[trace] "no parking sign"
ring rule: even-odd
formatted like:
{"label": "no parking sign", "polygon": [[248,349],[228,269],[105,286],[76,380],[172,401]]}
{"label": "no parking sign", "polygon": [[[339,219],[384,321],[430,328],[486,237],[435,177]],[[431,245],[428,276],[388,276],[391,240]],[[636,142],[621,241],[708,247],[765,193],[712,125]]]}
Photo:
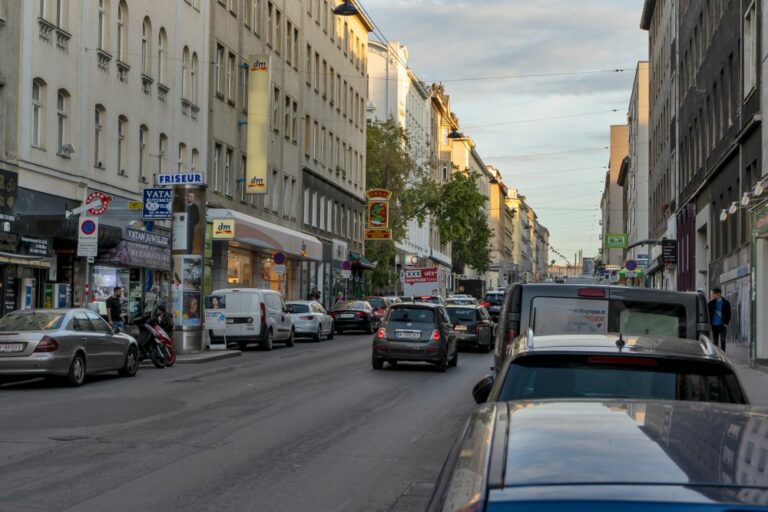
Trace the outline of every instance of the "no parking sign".
{"label": "no parking sign", "polygon": [[98,252],[98,217],[93,217],[81,216],[79,219],[77,255],[85,257],[96,257]]}

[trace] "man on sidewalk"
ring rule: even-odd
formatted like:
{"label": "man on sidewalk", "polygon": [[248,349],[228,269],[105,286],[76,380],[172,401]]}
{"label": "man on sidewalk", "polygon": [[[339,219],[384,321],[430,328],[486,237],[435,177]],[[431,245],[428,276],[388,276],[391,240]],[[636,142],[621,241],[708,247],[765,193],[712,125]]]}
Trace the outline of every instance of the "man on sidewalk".
{"label": "man on sidewalk", "polygon": [[722,297],[722,292],[720,288],[716,287],[712,289],[710,302],[708,304],[709,314],[714,343],[720,347],[725,353],[726,347],[726,341],[727,327],[731,318],[731,307],[729,302]]}
{"label": "man on sidewalk", "polygon": [[121,296],[122,298],[122,287],[116,286],[113,290],[113,295],[106,300],[108,322],[114,329],[125,330],[125,324],[123,318]]}

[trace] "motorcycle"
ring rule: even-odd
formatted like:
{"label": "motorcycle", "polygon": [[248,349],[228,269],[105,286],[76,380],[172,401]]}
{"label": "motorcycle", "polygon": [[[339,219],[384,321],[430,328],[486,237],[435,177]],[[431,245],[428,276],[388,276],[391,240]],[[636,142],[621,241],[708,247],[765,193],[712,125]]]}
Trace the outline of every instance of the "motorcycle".
{"label": "motorcycle", "polygon": [[[132,323],[138,328],[139,332],[138,344],[140,349],[140,360],[150,359],[156,368],[165,368],[168,364],[166,356],[166,346],[160,338],[151,323],[151,318],[147,315],[138,314]],[[175,363],[175,353],[173,359]]]}
{"label": "motorcycle", "polygon": [[157,319],[153,317],[147,322],[154,332],[157,338],[162,345],[166,361],[166,366],[173,366],[176,361],[176,356],[172,339],[164,329],[160,325]]}

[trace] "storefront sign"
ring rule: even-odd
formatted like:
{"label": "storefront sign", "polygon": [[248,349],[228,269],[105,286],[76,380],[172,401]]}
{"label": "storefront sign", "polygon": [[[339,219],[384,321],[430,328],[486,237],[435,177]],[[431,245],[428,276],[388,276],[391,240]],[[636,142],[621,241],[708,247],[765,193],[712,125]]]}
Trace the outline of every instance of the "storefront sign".
{"label": "storefront sign", "polygon": [[662,242],[662,264],[677,264],[677,240],[665,239]]}
{"label": "storefront sign", "polygon": [[46,239],[24,236],[22,234],[19,248],[19,252],[23,254],[47,257],[50,255],[50,241]]}
{"label": "storefront sign", "polygon": [[142,267],[156,270],[169,271],[171,266],[171,260],[170,251],[167,247],[163,247],[124,240],[111,250],[99,261],[119,265],[125,267]]}
{"label": "storefront sign", "polygon": [[246,184],[246,192],[250,194],[265,194],[267,190],[268,160],[269,150],[269,137],[271,78],[271,55],[253,55],[249,57],[248,90],[247,139]]}
{"label": "storefront sign", "polygon": [[171,189],[148,188],[143,190],[143,199],[142,218],[146,220],[149,219],[155,220],[172,218],[172,200],[173,198]]}
{"label": "storefront sign", "polygon": [[392,240],[392,229],[366,229],[364,233],[365,235],[365,240]]}
{"label": "storefront sign", "polygon": [[626,247],[628,243],[628,239],[627,234],[621,233],[616,233],[612,234],[606,234],[606,249],[621,249]]}
{"label": "storefront sign", "polygon": [[98,253],[98,217],[92,217],[80,216],[79,221],[77,256],[90,257],[95,257]]}
{"label": "storefront sign", "polygon": [[18,186],[18,176],[16,172],[4,170],[0,170],[0,220],[9,221],[15,221],[15,216],[13,212],[16,201]]}
{"label": "storefront sign", "polygon": [[85,205],[90,205],[100,199],[100,206],[95,208],[91,208],[87,210],[88,214],[94,216],[98,216],[102,215],[107,212],[109,205],[113,198],[109,195],[105,193],[99,191],[95,191],[88,194],[85,201]]}
{"label": "storefront sign", "polygon": [[409,285],[421,283],[438,283],[438,268],[422,268],[406,267],[403,273],[403,279],[404,283]]}
{"label": "storefront sign", "polygon": [[189,172],[187,173],[180,173],[158,174],[157,177],[157,185],[200,185],[204,184],[203,173],[198,173]]}
{"label": "storefront sign", "polygon": [[131,210],[142,210],[143,208],[143,202],[141,201],[129,201],[128,204],[128,209]]}
{"label": "storefront sign", "polygon": [[127,228],[126,233],[126,239],[133,241],[165,248],[169,247],[170,240],[168,236],[152,232]]}
{"label": "storefront sign", "polygon": [[0,232],[0,251],[13,253],[17,252],[18,246],[18,235],[15,233],[4,232]]}
{"label": "storefront sign", "polygon": [[226,219],[213,219],[213,240],[230,240],[235,238],[235,221],[231,218]]}

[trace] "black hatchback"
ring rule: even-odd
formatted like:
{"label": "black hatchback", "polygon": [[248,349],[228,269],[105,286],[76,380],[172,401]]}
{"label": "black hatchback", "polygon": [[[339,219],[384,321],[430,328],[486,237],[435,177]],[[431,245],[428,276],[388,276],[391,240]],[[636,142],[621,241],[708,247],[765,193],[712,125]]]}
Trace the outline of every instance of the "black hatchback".
{"label": "black hatchback", "polygon": [[385,361],[393,365],[401,361],[427,362],[435,365],[439,371],[444,372],[449,366],[454,367],[458,364],[457,340],[452,324],[445,307],[439,304],[421,303],[393,304],[387,314],[384,325],[379,328],[373,339],[372,362],[373,369],[382,369]]}

